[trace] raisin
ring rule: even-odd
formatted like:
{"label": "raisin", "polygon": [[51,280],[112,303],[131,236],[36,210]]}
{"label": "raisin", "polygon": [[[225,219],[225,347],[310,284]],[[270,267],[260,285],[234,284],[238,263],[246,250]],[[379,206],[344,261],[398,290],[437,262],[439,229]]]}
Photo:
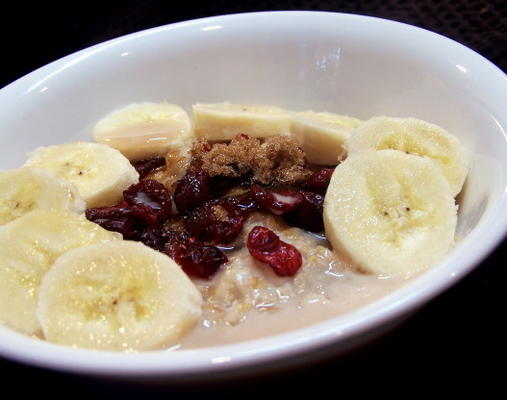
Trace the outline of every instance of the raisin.
{"label": "raisin", "polygon": [[139,183],[132,185],[122,193],[126,203],[132,206],[137,205],[143,205],[149,207],[154,210],[160,223],[163,223],[170,218],[172,209],[172,201],[168,189],[162,184],[155,180],[147,179],[139,182]]}
{"label": "raisin", "polygon": [[217,244],[226,244],[231,242],[238,236],[241,231],[247,216],[238,199],[234,198],[225,198],[221,199],[214,199],[195,209],[183,219],[184,226],[193,235],[204,241],[211,242]]}
{"label": "raisin", "polygon": [[317,193],[306,191],[300,191],[302,198],[301,203],[293,210],[283,215],[285,222],[292,226],[294,226],[313,232],[320,232],[324,230],[323,217],[322,215],[323,211],[324,196]]}
{"label": "raisin", "polygon": [[309,190],[315,192],[322,194],[326,192],[328,186],[332,175],[334,171],[334,168],[321,168],[313,173],[313,175],[305,182],[304,187]]}
{"label": "raisin", "polygon": [[275,215],[281,215],[292,210],[298,206],[303,199],[300,193],[292,191],[274,191],[263,188],[258,185],[253,185],[251,188],[252,199],[263,209],[270,212]]}
{"label": "raisin", "polygon": [[130,162],[139,174],[141,180],[144,178],[150,173],[158,168],[166,165],[166,161],[164,157],[160,156],[155,156],[150,158],[133,161]]}
{"label": "raisin", "polygon": [[197,167],[198,168],[192,168],[179,180],[176,183],[173,199],[180,214],[184,214],[188,212],[192,209],[203,204],[211,198],[209,183],[209,174]]}
{"label": "raisin", "polygon": [[294,276],[302,266],[302,257],[300,253],[295,247],[290,244],[280,240],[278,236],[273,231],[261,226],[255,226],[248,235],[247,243],[247,247],[252,257],[271,266],[274,272],[280,276]]}

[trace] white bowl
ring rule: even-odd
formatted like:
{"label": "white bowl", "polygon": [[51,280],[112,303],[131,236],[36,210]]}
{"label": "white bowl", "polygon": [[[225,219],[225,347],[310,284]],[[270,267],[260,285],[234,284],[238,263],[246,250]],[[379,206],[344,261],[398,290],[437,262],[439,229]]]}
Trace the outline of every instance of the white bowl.
{"label": "white bowl", "polygon": [[400,289],[373,303],[343,316],[288,333],[235,344],[191,350],[134,354],[107,353],[73,349],[35,340],[0,326],[0,355],[21,362],[57,370],[120,378],[196,379],[226,371],[230,374],[255,369],[270,368],[306,362],[326,354],[338,354],[380,333],[460,279],[482,260],[504,236],[507,226],[506,172],[507,168],[507,80],[505,74],[485,59],[464,46],[439,35],[407,25],[370,17],[320,12],[269,12],[213,17],[169,25],[129,35],[80,51],[37,70],[0,90],[0,139],[0,169],[15,168],[23,163],[27,152],[41,145],[56,144],[78,139],[91,140],[90,128],[104,113],[131,102],[168,100],[188,108],[195,102],[233,101],[251,103],[271,103],[295,110],[325,110],[367,118],[374,115],[411,116],[431,121],[456,134],[470,151],[472,165],[461,203],[458,234],[462,239],[456,248],[442,263]]}

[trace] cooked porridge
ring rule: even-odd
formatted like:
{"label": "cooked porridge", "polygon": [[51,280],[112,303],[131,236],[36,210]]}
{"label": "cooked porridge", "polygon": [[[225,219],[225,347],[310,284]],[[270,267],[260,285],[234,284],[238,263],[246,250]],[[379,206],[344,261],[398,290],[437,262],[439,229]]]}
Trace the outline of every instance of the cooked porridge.
{"label": "cooked porridge", "polygon": [[99,350],[132,351],[202,347],[253,339],[295,329],[344,314],[379,299],[438,263],[452,249],[457,216],[455,197],[460,191],[467,174],[466,152],[455,137],[436,125],[412,118],[374,117],[367,121],[326,112],[292,112],[276,107],[229,104],[195,104],[193,123],[184,110],[173,104],[140,103],[116,110],[97,123],[94,132],[95,142],[70,143],[36,149],[21,168],[0,173],[0,238],[4,243],[0,273],[0,320],[15,330],[55,343]]}

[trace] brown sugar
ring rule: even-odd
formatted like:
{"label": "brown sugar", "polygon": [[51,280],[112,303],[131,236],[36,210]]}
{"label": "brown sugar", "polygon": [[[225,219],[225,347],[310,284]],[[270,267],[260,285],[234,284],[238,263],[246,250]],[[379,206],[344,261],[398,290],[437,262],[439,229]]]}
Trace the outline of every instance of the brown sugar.
{"label": "brown sugar", "polygon": [[268,185],[288,185],[307,180],[312,173],[306,166],[305,154],[295,139],[290,137],[277,135],[269,137],[262,141],[240,133],[228,143],[219,143],[211,145],[204,139],[197,141],[192,150],[193,162],[199,162],[204,170],[211,176],[241,177],[247,174],[253,174],[253,179],[260,183]]}
{"label": "brown sugar", "polygon": [[215,205],[211,207],[213,214],[217,221],[223,221],[227,222],[229,219],[229,214],[224,208],[219,205]]}

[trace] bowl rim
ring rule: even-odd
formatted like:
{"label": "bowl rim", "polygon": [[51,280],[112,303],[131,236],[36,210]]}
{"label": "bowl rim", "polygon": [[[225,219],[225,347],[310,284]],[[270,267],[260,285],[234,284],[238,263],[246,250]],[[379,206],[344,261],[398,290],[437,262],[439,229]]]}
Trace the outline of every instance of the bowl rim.
{"label": "bowl rim", "polygon": [[[332,345],[338,348],[349,340],[395,320],[408,312],[413,311],[439,294],[467,274],[497,246],[507,233],[507,190],[496,200],[489,215],[474,228],[442,263],[400,288],[376,301],[338,317],[284,333],[238,343],[202,348],[180,350],[172,352],[164,351],[136,353],[121,353],[83,350],[36,340],[0,326],[0,356],[24,363],[61,371],[94,375],[130,377],[162,375],[176,377],[228,371],[249,367],[268,366],[270,362],[296,358],[313,351]],[[369,21],[374,24],[397,25],[407,33],[437,41],[453,51],[457,49],[468,54],[474,61],[482,63],[492,75],[500,73],[507,90],[507,77],[497,66],[478,53],[447,37],[413,25],[382,18],[353,14],[316,11],[262,11],[214,16],[173,23],[144,30],[115,38],[84,49],[52,62],[18,79],[0,90],[0,98],[31,82],[55,75],[63,69],[120,43],[145,36],[156,35],[170,30],[244,19],[273,17],[286,18],[334,18],[353,21]],[[474,243],[474,250],[472,255],[458,249]],[[496,213],[493,219],[493,209]]]}

